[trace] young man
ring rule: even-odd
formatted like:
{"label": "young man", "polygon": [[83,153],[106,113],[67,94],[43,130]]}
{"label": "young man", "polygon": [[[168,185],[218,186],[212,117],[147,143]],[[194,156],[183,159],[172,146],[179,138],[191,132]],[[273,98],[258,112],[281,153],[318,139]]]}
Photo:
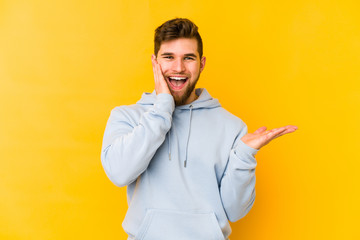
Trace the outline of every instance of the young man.
{"label": "young man", "polygon": [[207,60],[202,54],[202,41],[195,24],[188,20],[177,18],[166,22],[155,30],[155,53],[152,57],[152,61],[156,90],[152,93],[144,93],[141,99],[134,105],[117,107],[112,111],[105,130],[101,158],[106,174],[116,186],[127,186],[127,195],[129,208],[124,221],[123,226],[130,239],[159,240],[227,240],[231,232],[229,221],[237,221],[248,213],[253,205],[255,197],[255,171],[256,161],[254,156],[259,149],[275,138],[297,130],[296,126],[288,126],[268,131],[263,127],[252,133],[247,133],[247,128],[244,122],[221,107],[217,99],[212,98],[206,89],[194,89]]}

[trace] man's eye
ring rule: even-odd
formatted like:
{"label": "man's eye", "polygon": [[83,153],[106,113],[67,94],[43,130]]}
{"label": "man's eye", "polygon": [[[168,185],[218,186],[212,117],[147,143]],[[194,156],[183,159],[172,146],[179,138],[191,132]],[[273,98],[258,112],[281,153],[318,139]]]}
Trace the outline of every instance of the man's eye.
{"label": "man's eye", "polygon": [[164,56],[165,59],[172,59],[174,57],[170,56]]}
{"label": "man's eye", "polygon": [[185,57],[185,60],[194,60],[194,58],[192,57]]}

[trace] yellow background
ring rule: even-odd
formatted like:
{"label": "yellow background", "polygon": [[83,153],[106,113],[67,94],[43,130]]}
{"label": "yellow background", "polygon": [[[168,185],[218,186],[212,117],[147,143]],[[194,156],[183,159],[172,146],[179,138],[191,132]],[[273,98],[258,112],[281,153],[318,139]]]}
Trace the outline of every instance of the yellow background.
{"label": "yellow background", "polygon": [[116,106],[135,103],[144,91],[153,91],[153,80],[150,56],[153,50],[153,32],[158,25],[173,17],[188,17],[197,24],[204,40],[204,53],[208,62],[197,86],[207,88],[214,97],[218,98],[224,107],[244,120],[252,132],[264,124],[270,128],[291,124],[299,126],[298,132],[277,139],[257,154],[257,196],[254,207],[246,217],[232,225],[233,230],[232,239],[360,239],[359,221],[360,73],[360,6],[358,1],[318,1],[314,0],[274,1],[263,0],[253,1],[196,1],[190,0],[154,1],[38,1],[0,0],[0,211],[0,239],[127,239],[121,226],[127,207],[124,188],[117,188],[106,177],[100,162],[100,151],[103,133],[110,110]]}

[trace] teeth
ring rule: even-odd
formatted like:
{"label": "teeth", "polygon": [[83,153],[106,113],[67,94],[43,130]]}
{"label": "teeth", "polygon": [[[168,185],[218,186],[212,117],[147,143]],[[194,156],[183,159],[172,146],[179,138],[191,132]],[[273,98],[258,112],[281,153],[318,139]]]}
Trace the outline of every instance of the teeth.
{"label": "teeth", "polygon": [[178,81],[182,80],[186,80],[186,77],[169,77],[170,79]]}

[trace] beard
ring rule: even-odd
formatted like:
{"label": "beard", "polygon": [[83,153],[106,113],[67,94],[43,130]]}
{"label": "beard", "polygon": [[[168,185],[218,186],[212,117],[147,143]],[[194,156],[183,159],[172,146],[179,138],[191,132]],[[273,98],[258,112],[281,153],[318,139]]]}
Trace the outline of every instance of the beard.
{"label": "beard", "polygon": [[188,84],[185,89],[185,91],[181,96],[177,95],[177,92],[173,91],[170,86],[168,81],[166,81],[169,89],[174,99],[175,103],[176,106],[185,105],[186,102],[190,96],[192,92],[193,92],[198,81],[200,76],[200,72],[199,74],[195,80],[192,84]]}

